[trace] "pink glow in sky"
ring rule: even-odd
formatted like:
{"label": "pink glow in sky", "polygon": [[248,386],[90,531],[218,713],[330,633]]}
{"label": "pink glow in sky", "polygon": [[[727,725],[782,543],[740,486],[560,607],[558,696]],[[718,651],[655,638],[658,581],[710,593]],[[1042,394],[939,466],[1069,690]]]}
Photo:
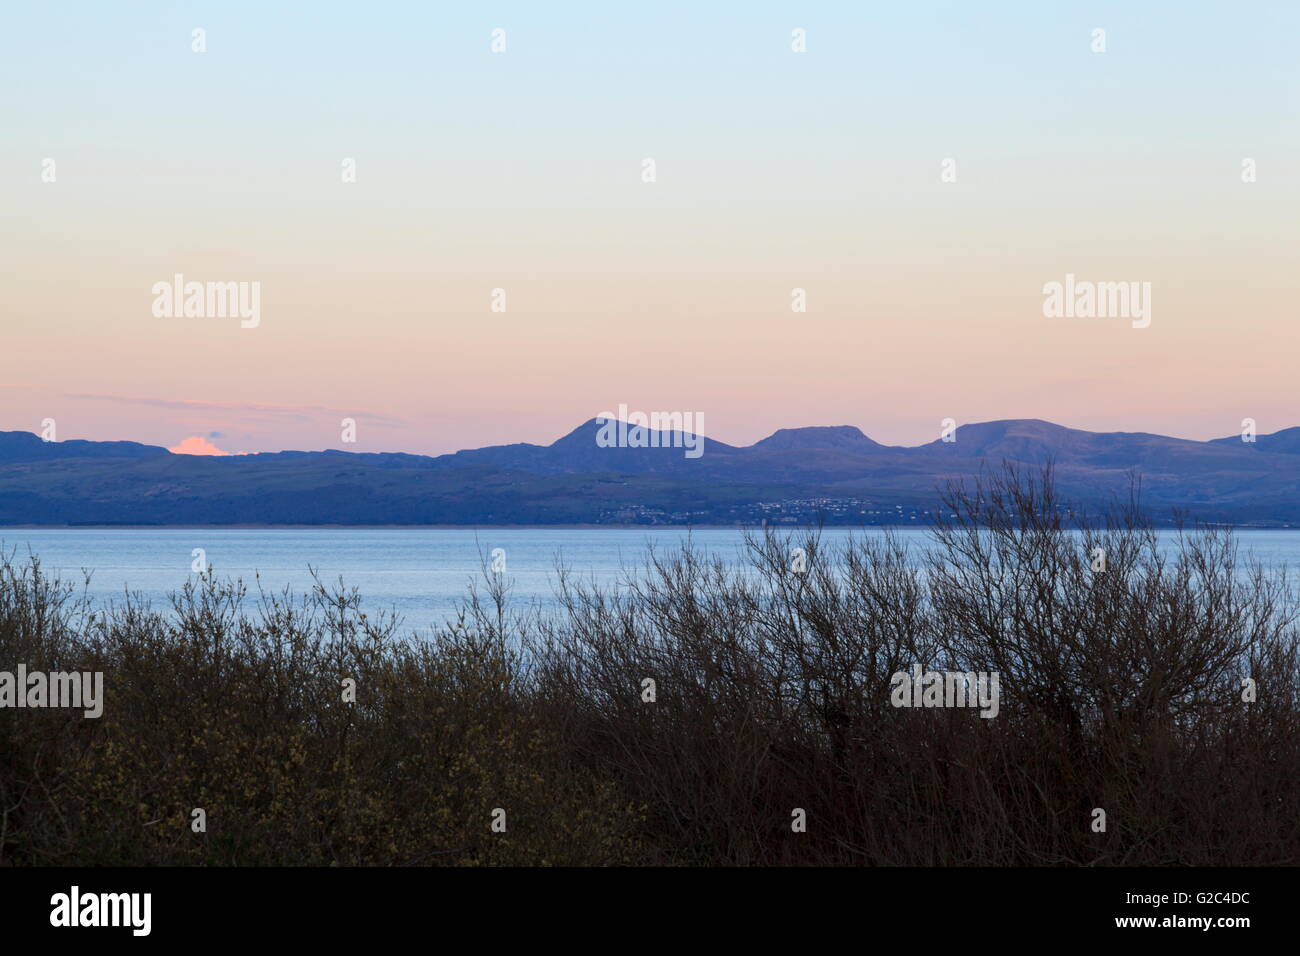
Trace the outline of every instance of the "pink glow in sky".
{"label": "pink glow in sky", "polygon": [[186,438],[177,445],[167,449],[174,454],[180,454],[206,456],[226,456],[231,453],[217,447],[202,436],[191,436]]}

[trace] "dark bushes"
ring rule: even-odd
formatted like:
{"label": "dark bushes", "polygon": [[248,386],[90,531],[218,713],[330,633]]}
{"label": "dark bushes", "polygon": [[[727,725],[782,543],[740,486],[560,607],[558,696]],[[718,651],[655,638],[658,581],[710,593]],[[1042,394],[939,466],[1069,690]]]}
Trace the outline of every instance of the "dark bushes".
{"label": "dark bushes", "polygon": [[[0,864],[477,864],[1274,865],[1300,862],[1300,666],[1293,599],[1285,579],[1242,564],[1226,532],[1187,533],[1170,553],[1130,508],[1097,522],[1073,516],[1055,501],[1050,477],[1006,473],[973,489],[953,491],[927,554],[909,554],[898,538],[873,535],[830,550],[814,535],[752,537],[750,568],[726,568],[691,549],[658,557],[623,588],[593,588],[562,574],[557,612],[511,613],[504,585],[490,574],[461,620],[427,643],[397,639],[393,621],[366,619],[354,593],[320,586],[304,600],[262,595],[251,608],[238,586],[207,579],[179,594],[169,615],[134,606],[98,615],[31,565],[5,564],[0,589],[0,670],[104,671],[107,701],[102,719],[85,721],[79,711],[0,709]],[[973,708],[903,709],[890,705],[891,677],[916,665],[925,670],[998,673],[999,714],[986,720]],[[191,831],[191,810],[206,810],[207,833]],[[1242,701],[1243,677],[1255,679],[1258,700]],[[506,832],[490,830],[493,809],[506,810]],[[343,679],[356,680],[356,703],[342,701]],[[791,830],[795,809],[806,812],[806,833]],[[1104,549],[1106,571],[1093,571],[1095,548]],[[1105,810],[1106,831],[1094,831],[1094,810]]]}

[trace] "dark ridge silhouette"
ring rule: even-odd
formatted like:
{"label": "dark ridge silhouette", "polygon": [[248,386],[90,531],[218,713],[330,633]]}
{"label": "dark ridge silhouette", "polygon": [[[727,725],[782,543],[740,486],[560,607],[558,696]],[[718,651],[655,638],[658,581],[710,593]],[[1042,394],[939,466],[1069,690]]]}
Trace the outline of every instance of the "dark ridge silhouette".
{"label": "dark ridge silhouette", "polygon": [[171,455],[167,448],[128,441],[100,441],[73,440],[61,442],[47,442],[34,434],[21,431],[0,432],[0,463],[27,461],[38,461],[59,458],[142,458]]}
{"label": "dark ridge silhouette", "polygon": [[1300,454],[1300,426],[1288,428],[1271,434],[1257,436],[1255,443],[1243,442],[1240,435],[1232,436],[1213,440],[1213,444],[1222,444],[1231,446],[1242,445],[1253,450],[1267,452],[1285,454]]}
{"label": "dark ridge silhouette", "polygon": [[1199,520],[1282,527],[1300,524],[1300,428],[1290,428],[1244,443],[1239,436],[1202,442],[1144,433],[1095,433],[1038,420],[1009,420],[961,425],[952,437],[912,447],[881,445],[853,426],[783,428],[750,446],[734,446],[703,437],[703,455],[690,457],[683,434],[646,430],[643,447],[600,447],[600,422],[593,418],[548,445],[520,443],[465,450],[441,456],[336,450],[292,451],[225,457],[174,455],[162,448],[129,442],[44,442],[28,432],[0,432],[0,524],[556,524],[759,524],[765,521],[844,524],[931,523],[937,514],[937,489],[951,479],[973,477],[1004,462],[1056,466],[1058,482],[1074,499],[1096,506],[1127,494],[1134,477],[1141,480],[1143,502],[1160,516],[1178,509]]}
{"label": "dark ridge silhouette", "polygon": [[817,427],[789,428],[781,429],[754,444],[752,448],[784,451],[806,449],[832,449],[862,453],[887,448],[871,439],[855,426],[821,426]]}

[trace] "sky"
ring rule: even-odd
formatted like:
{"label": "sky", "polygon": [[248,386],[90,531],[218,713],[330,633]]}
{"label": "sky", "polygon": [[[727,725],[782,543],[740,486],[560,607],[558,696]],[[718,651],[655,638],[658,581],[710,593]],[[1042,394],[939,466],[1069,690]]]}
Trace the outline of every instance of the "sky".
{"label": "sky", "polygon": [[[746,445],[782,427],[849,424],[890,445],[936,439],[942,424],[1035,417],[1089,430],[1158,432],[1197,440],[1236,434],[1248,416],[1263,434],[1300,423],[1295,371],[1300,335],[1300,57],[1300,3],[805,3],[334,3],[15,3],[6,3],[0,51],[0,429],[39,432],[53,418],[59,439],[132,440],[203,453],[332,448],[433,453],[514,441],[548,443],[606,409],[696,413],[710,438]],[[1150,319],[1044,315],[1046,284],[1078,281],[1149,283]],[[156,286],[183,281],[258,284],[257,324],[229,315],[159,315]],[[343,419],[355,421],[355,443],[343,444]]]}

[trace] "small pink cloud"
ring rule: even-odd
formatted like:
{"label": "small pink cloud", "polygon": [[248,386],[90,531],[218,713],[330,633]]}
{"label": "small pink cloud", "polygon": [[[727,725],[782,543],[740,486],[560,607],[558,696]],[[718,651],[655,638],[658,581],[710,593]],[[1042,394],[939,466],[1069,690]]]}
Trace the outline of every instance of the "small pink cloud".
{"label": "small pink cloud", "polygon": [[204,456],[226,456],[231,453],[220,449],[209,442],[206,438],[197,435],[187,437],[176,446],[168,449],[174,454],[180,454]]}

